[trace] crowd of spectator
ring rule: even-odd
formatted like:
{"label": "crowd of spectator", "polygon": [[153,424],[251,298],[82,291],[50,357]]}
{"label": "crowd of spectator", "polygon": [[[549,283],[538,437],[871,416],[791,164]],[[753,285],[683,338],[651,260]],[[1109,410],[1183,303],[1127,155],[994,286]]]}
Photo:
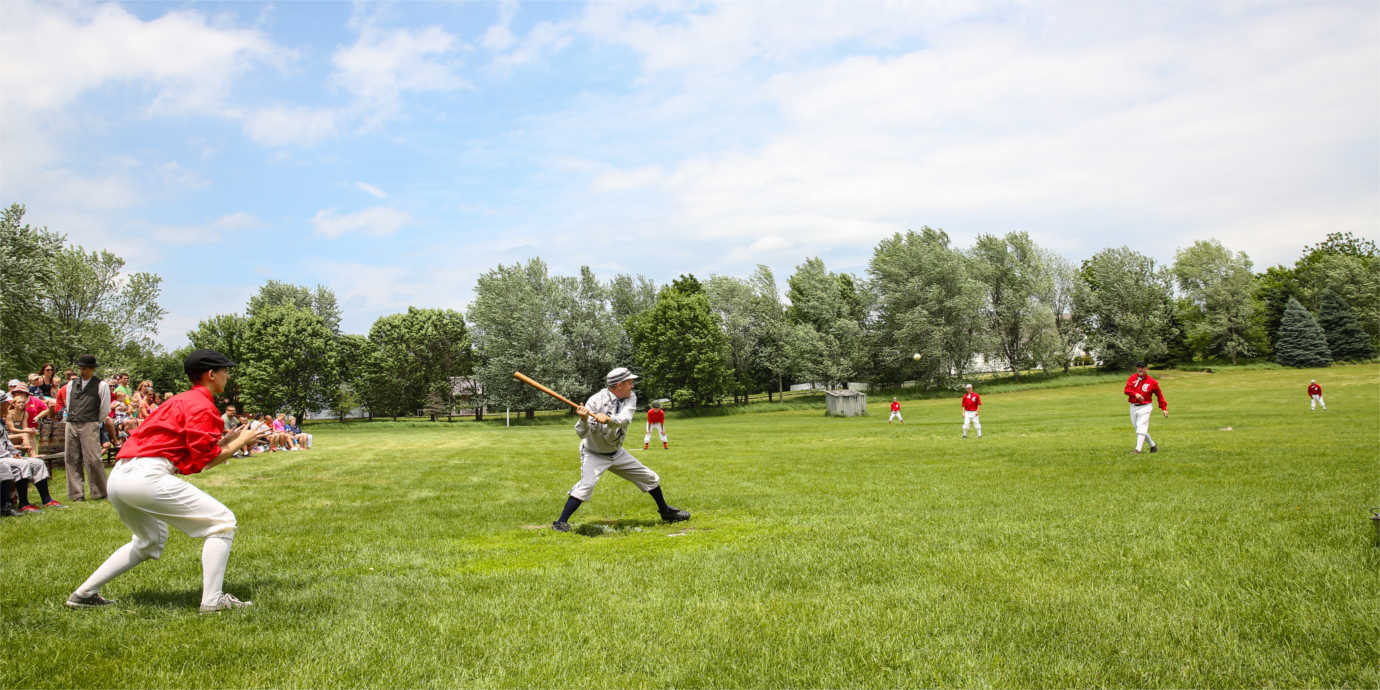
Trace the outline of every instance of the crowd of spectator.
{"label": "crowd of spectator", "polygon": [[[67,508],[48,494],[49,461],[63,456],[67,473],[69,502],[85,500],[84,484],[89,481],[91,499],[104,499],[105,474],[101,459],[112,461],[120,446],[145,420],[175,395],[171,392],[157,393],[151,380],[145,379],[131,389],[129,373],[120,372],[105,380],[96,379],[97,389],[86,395],[86,386],[94,377],[95,359],[88,355],[78,360],[79,368],[65,370],[59,376],[53,364],[44,364],[37,373],[28,374],[25,381],[10,379],[0,394],[0,517],[17,516],[47,508]],[[270,427],[273,431],[264,442],[242,452],[245,456],[282,451],[299,451],[312,448],[312,435],[302,431],[295,417],[285,413],[252,415],[239,412],[234,405],[226,405],[222,419],[227,431],[242,424]],[[71,421],[68,396],[78,397],[71,389],[88,396],[108,392],[108,405],[102,395],[98,410],[98,435],[100,452],[93,461],[82,453],[82,442],[72,430],[84,424]],[[35,487],[40,497],[37,505],[29,502],[29,486]],[[48,453],[39,452],[46,445]]]}

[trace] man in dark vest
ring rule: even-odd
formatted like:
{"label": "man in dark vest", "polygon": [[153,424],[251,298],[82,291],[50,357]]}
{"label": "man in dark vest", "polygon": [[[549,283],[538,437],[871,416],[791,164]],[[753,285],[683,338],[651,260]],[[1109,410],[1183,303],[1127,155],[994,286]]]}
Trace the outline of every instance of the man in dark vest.
{"label": "man in dark vest", "polygon": [[81,375],[66,384],[65,399],[59,404],[58,411],[66,409],[65,464],[69,501],[84,501],[84,482],[89,474],[90,498],[103,500],[106,496],[106,477],[101,458],[100,426],[108,419],[111,406],[111,396],[108,384],[94,376],[97,365],[95,356],[87,354],[76,359]]}

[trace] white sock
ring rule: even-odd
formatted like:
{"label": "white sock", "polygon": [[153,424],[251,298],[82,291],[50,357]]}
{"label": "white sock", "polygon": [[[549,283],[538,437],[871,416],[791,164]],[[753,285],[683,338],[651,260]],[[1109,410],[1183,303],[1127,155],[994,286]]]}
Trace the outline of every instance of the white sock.
{"label": "white sock", "polygon": [[1137,436],[1136,451],[1141,451],[1147,436],[1142,434],[1138,434]]}
{"label": "white sock", "polygon": [[109,556],[75,592],[79,595],[88,595],[98,593],[101,588],[110,581],[142,562],[144,559],[136,555],[132,543],[126,543]]}
{"label": "white sock", "polygon": [[214,605],[221,596],[224,577],[232,544],[232,537],[212,536],[205,538],[202,555],[203,583],[203,590],[202,605]]}

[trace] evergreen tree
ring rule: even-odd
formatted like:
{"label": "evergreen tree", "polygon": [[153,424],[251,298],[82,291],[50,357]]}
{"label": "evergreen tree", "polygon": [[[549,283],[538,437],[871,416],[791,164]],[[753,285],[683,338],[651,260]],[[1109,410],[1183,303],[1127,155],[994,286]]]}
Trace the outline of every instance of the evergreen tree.
{"label": "evergreen tree", "polygon": [[1352,310],[1344,299],[1331,290],[1325,290],[1320,296],[1320,306],[1318,322],[1324,333],[1330,350],[1334,360],[1345,360],[1356,361],[1369,359],[1375,357],[1375,349],[1368,334],[1362,329]]}
{"label": "evergreen tree", "polygon": [[1275,360],[1282,365],[1300,367],[1313,367],[1326,366],[1332,362],[1332,356],[1322,330],[1312,315],[1295,298],[1290,298],[1283,315],[1275,348]]}

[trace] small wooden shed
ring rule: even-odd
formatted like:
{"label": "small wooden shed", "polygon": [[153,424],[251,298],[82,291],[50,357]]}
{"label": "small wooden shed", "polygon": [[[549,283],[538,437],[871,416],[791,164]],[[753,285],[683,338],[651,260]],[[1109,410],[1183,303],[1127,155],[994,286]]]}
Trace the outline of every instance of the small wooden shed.
{"label": "small wooden shed", "polygon": [[844,417],[861,416],[866,414],[866,394],[860,391],[850,390],[833,390],[826,391],[827,415]]}

